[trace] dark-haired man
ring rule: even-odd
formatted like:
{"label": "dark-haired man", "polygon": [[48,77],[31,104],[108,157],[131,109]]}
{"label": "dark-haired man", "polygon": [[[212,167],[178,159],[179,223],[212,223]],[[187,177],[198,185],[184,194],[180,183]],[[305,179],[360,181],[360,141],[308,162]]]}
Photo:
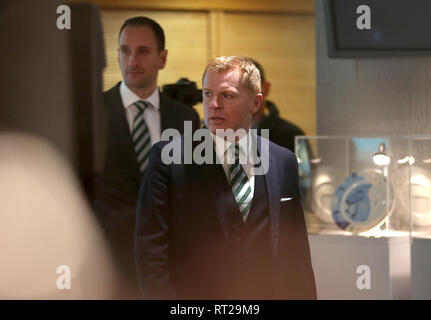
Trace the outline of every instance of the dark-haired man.
{"label": "dark-haired man", "polygon": [[96,208],[100,219],[108,234],[118,266],[120,274],[124,276],[120,278],[119,298],[135,298],[139,297],[133,260],[133,236],[137,196],[142,176],[148,164],[148,156],[151,146],[160,140],[162,130],[173,128],[182,133],[184,129],[184,121],[193,121],[193,130],[200,127],[199,115],[191,108],[173,100],[161,93],[158,89],[157,84],[158,72],[165,67],[168,53],[165,47],[165,38],[163,28],[155,21],[146,17],[135,17],[125,21],[120,30],[119,37],[118,59],[122,73],[123,81],[104,93],[104,101],[109,123],[108,130],[107,153],[105,161],[105,169],[99,188]]}
{"label": "dark-haired man", "polygon": [[262,108],[253,115],[253,127],[259,130],[265,129],[269,129],[269,137],[271,141],[279,145],[287,148],[293,152],[295,152],[295,136],[305,135],[304,131],[298,126],[285,119],[281,118],[279,115],[279,111],[275,103],[267,99],[271,88],[271,83],[266,79],[266,75],[262,66],[256,61],[252,59],[253,62],[259,70],[261,76],[263,101],[262,102]]}

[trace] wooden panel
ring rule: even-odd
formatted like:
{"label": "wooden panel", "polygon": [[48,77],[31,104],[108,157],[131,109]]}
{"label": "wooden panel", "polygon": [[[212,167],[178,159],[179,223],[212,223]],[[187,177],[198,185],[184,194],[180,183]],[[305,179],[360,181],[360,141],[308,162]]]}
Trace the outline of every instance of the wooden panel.
{"label": "wooden panel", "polygon": [[95,2],[103,9],[129,9],[174,10],[204,11],[213,10],[237,11],[248,12],[266,12],[289,13],[314,13],[314,0],[269,0],[265,1],[257,0],[173,0],[91,0],[70,0],[74,2],[86,2],[90,1]]}
{"label": "wooden panel", "polygon": [[[118,33],[123,22],[130,17],[141,15],[147,16],[157,21],[164,28],[166,39],[166,47],[168,50],[168,60],[165,69],[159,72],[158,84],[161,85],[175,82],[181,77],[187,77],[191,80],[196,81],[200,88],[201,77],[209,57],[208,46],[208,14],[200,12],[134,11],[120,11],[102,10],[102,22],[104,29],[107,63],[107,67],[104,73],[104,88],[105,90],[110,88],[122,79],[117,57],[118,39]],[[198,112],[202,114],[202,107],[198,106]]]}
{"label": "wooden panel", "polygon": [[314,30],[314,15],[266,14],[232,13],[224,14],[223,24],[223,40],[221,46],[221,55],[239,55],[253,57],[263,65],[268,79],[272,84],[272,88],[268,98],[276,103],[280,111],[281,116],[300,126],[308,135],[316,134],[315,87],[315,53]]}
{"label": "wooden panel", "polygon": [[209,14],[209,28],[208,32],[209,32],[208,36],[210,40],[209,56],[208,59],[209,60],[214,57],[220,56],[222,42],[223,26],[223,22],[224,12],[220,11],[211,11]]}
{"label": "wooden panel", "polygon": [[[159,85],[176,82],[179,78],[184,76],[198,83],[201,88],[201,75],[208,60],[218,55],[243,55],[253,57],[262,63],[266,71],[268,79],[272,82],[272,90],[269,98],[277,104],[283,117],[301,126],[308,135],[316,134],[315,86],[314,15],[282,14],[258,14],[227,12],[164,11],[140,10],[102,10],[102,22],[104,26],[107,59],[108,65],[104,75],[105,89],[109,88],[121,79],[121,75],[117,60],[118,32],[124,20],[135,15],[146,15],[158,21],[165,30],[169,52],[167,67],[159,73]],[[202,117],[202,105],[196,107]]]}

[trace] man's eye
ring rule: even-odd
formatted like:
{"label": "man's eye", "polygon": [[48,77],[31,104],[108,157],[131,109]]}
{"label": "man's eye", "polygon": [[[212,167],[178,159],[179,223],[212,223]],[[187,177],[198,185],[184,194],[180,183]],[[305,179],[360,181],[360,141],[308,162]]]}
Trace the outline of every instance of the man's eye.
{"label": "man's eye", "polygon": [[128,48],[123,48],[125,47],[121,48],[120,47],[120,51],[122,54],[129,55],[130,53],[130,49]]}
{"label": "man's eye", "polygon": [[139,54],[147,54],[151,51],[147,48],[140,48],[139,50]]}
{"label": "man's eye", "polygon": [[211,96],[211,92],[205,92],[203,93],[205,97],[210,97]]}
{"label": "man's eye", "polygon": [[226,93],[225,92],[224,97],[229,99],[233,97],[233,95]]}

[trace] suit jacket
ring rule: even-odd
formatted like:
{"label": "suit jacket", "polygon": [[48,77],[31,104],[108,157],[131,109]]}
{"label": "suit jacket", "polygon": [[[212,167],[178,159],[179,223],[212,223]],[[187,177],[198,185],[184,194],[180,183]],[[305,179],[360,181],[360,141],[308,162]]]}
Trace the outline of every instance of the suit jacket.
{"label": "suit jacket", "polygon": [[[232,250],[230,229],[227,217],[229,202],[223,190],[223,181],[226,177],[221,164],[164,164],[161,159],[161,152],[167,142],[160,142],[153,147],[150,157],[149,169],[145,175],[139,194],[135,240],[135,255],[139,281],[144,297],[159,299],[230,299],[231,283],[229,277],[236,260],[231,256]],[[267,272],[267,277],[274,287],[274,293],[270,298],[281,299],[316,299],[316,292],[305,222],[298,191],[297,158],[292,152],[265,139],[269,146],[269,168],[264,177],[269,205],[271,264],[271,268]],[[173,140],[184,151],[184,137]],[[262,137],[257,137],[259,154]],[[280,198],[291,199],[281,202]]]}
{"label": "suit jacket", "polygon": [[[139,293],[133,255],[133,238],[136,213],[137,196],[141,180],[141,174],[138,167],[132,139],[120,93],[120,82],[118,84],[103,94],[106,115],[108,120],[107,149],[103,174],[97,178],[95,209],[99,219],[106,232],[111,243],[112,249],[118,265],[119,273],[123,276],[118,279],[120,288],[118,290],[120,298],[139,298]],[[184,133],[184,121],[193,121],[193,130],[200,128],[200,120],[196,111],[160,93],[160,104],[161,130],[172,128],[177,129],[180,133]]]}
{"label": "suit jacket", "polygon": [[287,120],[280,117],[278,109],[275,104],[271,101],[267,100],[266,102],[268,111],[268,114],[263,116],[261,120],[257,125],[259,131],[262,129],[269,129],[270,134],[269,139],[273,142],[290,150],[295,153],[295,136],[305,135],[304,131],[301,128]]}

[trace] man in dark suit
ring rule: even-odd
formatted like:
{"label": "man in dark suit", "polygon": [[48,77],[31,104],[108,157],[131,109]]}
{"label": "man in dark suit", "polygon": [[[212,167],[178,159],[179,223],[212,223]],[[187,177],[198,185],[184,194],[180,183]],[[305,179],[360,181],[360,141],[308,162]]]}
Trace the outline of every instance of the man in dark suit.
{"label": "man in dark suit", "polygon": [[109,123],[108,128],[107,150],[103,175],[100,179],[97,190],[96,211],[111,243],[120,274],[118,294],[118,298],[139,298],[139,293],[133,256],[133,237],[138,190],[140,185],[143,173],[148,165],[148,157],[151,146],[160,140],[163,130],[171,128],[184,132],[184,121],[192,121],[194,130],[200,127],[199,115],[192,108],[175,101],[161,93],[157,87],[158,71],[165,67],[167,59],[164,31],[157,22],[146,17],[136,17],[125,21],[120,30],[118,55],[123,81],[104,93],[104,102]]}
{"label": "man in dark suit", "polygon": [[[144,298],[161,299],[316,299],[316,292],[305,223],[298,190],[297,160],[292,152],[252,133],[250,129],[253,114],[259,110],[262,100],[259,71],[249,59],[237,57],[219,57],[208,64],[203,77],[203,102],[207,129],[197,131],[207,138],[202,143],[190,142],[190,135],[181,136],[170,142],[161,142],[155,145],[151,152],[149,166],[140,189],[135,234],[135,252],[138,277]],[[167,150],[181,150],[183,158],[192,152],[193,160],[190,165],[183,161],[170,163]],[[204,150],[205,164],[201,162],[199,150]],[[229,134],[229,128],[236,133]]]}
{"label": "man in dark suit", "polygon": [[302,164],[302,179],[300,179],[300,189],[303,202],[303,206],[310,211],[311,196],[309,193],[309,189],[310,179],[308,175],[310,163],[304,159],[309,159],[313,158],[312,148],[308,140],[302,139],[298,140],[297,150],[295,150],[295,136],[305,136],[304,132],[300,127],[289,121],[280,117],[278,108],[274,102],[267,99],[271,88],[271,82],[267,79],[266,74],[261,64],[255,60],[251,59],[256,66],[260,73],[261,79],[261,89],[263,97],[262,106],[259,111],[254,114],[252,119],[253,127],[258,130],[258,135],[264,129],[268,129],[270,134],[269,139],[273,142],[294,152],[295,152],[303,159]]}
{"label": "man in dark suit", "polygon": [[305,135],[304,131],[298,126],[287,120],[280,117],[278,108],[274,102],[267,99],[271,88],[271,82],[267,80],[263,67],[255,60],[251,59],[258,69],[261,77],[261,87],[263,98],[261,109],[253,115],[253,127],[259,130],[265,129],[269,129],[271,141],[292,151],[295,152],[295,136]]}

